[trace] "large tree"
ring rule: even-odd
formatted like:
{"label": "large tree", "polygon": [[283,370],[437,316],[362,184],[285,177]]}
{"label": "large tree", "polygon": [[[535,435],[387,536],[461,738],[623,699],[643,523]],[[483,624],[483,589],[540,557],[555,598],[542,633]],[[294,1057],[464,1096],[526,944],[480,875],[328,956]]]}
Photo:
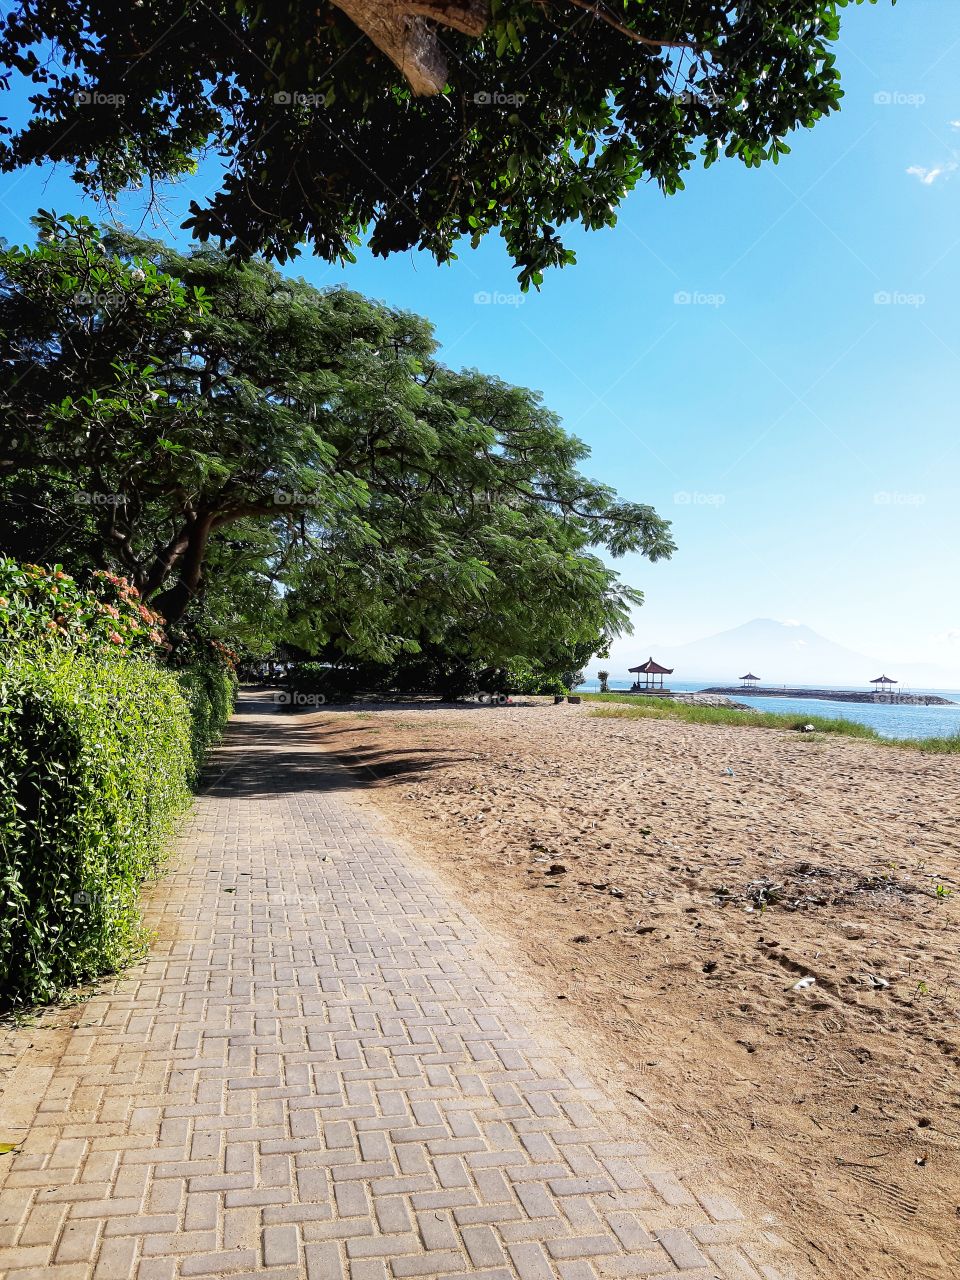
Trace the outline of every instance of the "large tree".
{"label": "large tree", "polygon": [[434,644],[452,644],[469,629],[472,647],[505,658],[599,643],[627,624],[628,605],[638,598],[592,550],[639,551],[654,559],[672,552],[668,527],[648,505],[626,502],[579,472],[587,451],[532,392],[476,371],[453,371],[440,363],[429,322],[338,288],[321,292],[257,260],[239,266],[213,248],[185,254],[116,229],[104,236],[88,220],[42,215],[39,246],[0,252],[0,412],[6,425],[0,448],[0,536],[7,549],[28,557],[69,559],[69,568],[110,565],[129,575],[148,601],[175,622],[205,591],[226,606],[270,610],[288,590],[299,603],[293,620],[306,642],[381,661]]}
{"label": "large tree", "polygon": [[108,193],[185,174],[208,149],[226,162],[220,190],[207,204],[192,204],[188,224],[200,239],[216,238],[244,256],[259,250],[283,260],[305,241],[328,260],[347,257],[364,234],[379,255],[419,246],[443,260],[452,256],[458,239],[500,230],[526,284],[539,282],[544,267],[573,261],[556,228],[574,219],[591,229],[613,224],[620,201],[639,182],[650,179],[671,194],[700,154],[708,165],[723,151],[751,166],[784,154],[791,129],[811,126],[838,106],[841,92],[832,49],[847,0],[334,0],[270,0],[174,0],[160,5],[137,0],[15,0],[0,24],[0,69],[33,82],[32,112],[25,126],[0,133],[0,167],[8,171],[32,162],[65,161],[85,189]]}

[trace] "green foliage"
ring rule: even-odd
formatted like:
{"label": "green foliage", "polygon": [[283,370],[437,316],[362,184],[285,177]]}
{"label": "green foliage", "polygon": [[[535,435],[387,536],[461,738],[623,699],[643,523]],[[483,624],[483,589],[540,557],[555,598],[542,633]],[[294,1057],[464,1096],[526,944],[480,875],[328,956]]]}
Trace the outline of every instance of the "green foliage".
{"label": "green foliage", "polygon": [[292,709],[314,705],[321,705],[325,702],[338,703],[351,701],[359,689],[372,690],[389,687],[391,672],[389,668],[379,668],[372,664],[361,665],[339,665],[315,662],[302,662],[296,664],[285,681],[286,690],[292,695],[289,705]]}
{"label": "green foliage", "polygon": [[[64,539],[90,567],[115,564],[168,621],[178,649],[180,624],[198,610],[207,634],[238,638],[261,654],[283,638],[318,656],[382,663],[441,652],[454,664],[502,667],[521,657],[557,671],[569,670],[629,625],[629,607],[640,600],[595,553],[639,551],[655,561],[674,550],[668,524],[647,504],[628,502],[579,471],[588,452],[533,392],[472,370],[456,372],[440,364],[429,322],[339,289],[320,292],[257,261],[238,267],[211,249],[186,255],[115,229],[104,236],[86,220],[42,216],[39,248],[0,252],[0,404],[22,428],[0,458],[0,527],[38,558],[30,539]],[[102,262],[106,277],[92,294],[90,274]],[[31,333],[26,349],[11,335]]]}
{"label": "green foliage", "polygon": [[418,17],[417,39],[403,47],[409,76],[425,41],[433,84],[416,97],[406,77],[334,3],[275,0],[268,6],[243,0],[89,3],[15,0],[0,25],[0,68],[30,80],[32,113],[23,127],[3,126],[0,167],[8,171],[47,160],[66,162],[83,188],[112,195],[133,185],[183,176],[209,151],[226,159],[220,188],[206,204],[192,203],[188,225],[200,239],[219,239],[243,257],[258,249],[284,260],[304,241],[327,260],[350,259],[365,233],[376,255],[422,247],[441,261],[451,258],[462,236],[475,245],[490,231],[499,230],[526,286],[540,283],[544,269],[575,260],[556,229],[572,221],[592,230],[615,225],[618,205],[635,186],[651,181],[668,195],[683,188],[683,175],[700,159],[709,166],[723,153],[752,168],[788,153],[787,135],[836,111],[842,94],[834,53],[844,0],[646,0],[613,6],[528,0],[481,0],[458,7],[457,30],[446,26],[449,6],[397,2],[399,24],[416,12],[439,23],[436,33]]}
{"label": "green foliage", "polygon": [[189,712],[190,744],[192,762],[191,781],[197,780],[208,752],[220,739],[224,728],[233,710],[236,693],[236,678],[231,668],[213,660],[178,669],[176,676]]}
{"label": "green foliage", "polygon": [[24,1004],[52,1000],[66,987],[120,966],[137,947],[137,887],[156,870],[173,819],[187,803],[192,772],[187,709],[175,677],[144,660],[107,652],[91,654],[60,651],[41,663],[14,654],[0,669],[0,988],[8,1002]]}
{"label": "green foliage", "polygon": [[572,685],[560,675],[546,671],[537,663],[519,661],[510,665],[505,674],[506,692],[536,696],[568,694]]}

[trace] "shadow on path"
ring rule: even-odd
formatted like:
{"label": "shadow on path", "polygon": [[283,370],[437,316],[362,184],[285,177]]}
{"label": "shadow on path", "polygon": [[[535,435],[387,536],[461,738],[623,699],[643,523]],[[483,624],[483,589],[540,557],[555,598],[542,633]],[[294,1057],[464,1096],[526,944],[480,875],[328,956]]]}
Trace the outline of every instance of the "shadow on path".
{"label": "shadow on path", "polygon": [[[229,722],[221,746],[213,753],[202,775],[200,793],[210,797],[274,795],[296,792],[347,790],[388,778],[407,777],[415,780],[433,769],[457,762],[458,758],[430,748],[378,750],[372,743],[326,760],[318,751],[329,734],[377,732],[375,727],[362,724],[334,729],[325,728],[330,707],[308,712],[286,711],[271,700],[268,692],[244,690],[240,693],[234,718]],[[282,744],[277,746],[276,716],[282,717]]]}

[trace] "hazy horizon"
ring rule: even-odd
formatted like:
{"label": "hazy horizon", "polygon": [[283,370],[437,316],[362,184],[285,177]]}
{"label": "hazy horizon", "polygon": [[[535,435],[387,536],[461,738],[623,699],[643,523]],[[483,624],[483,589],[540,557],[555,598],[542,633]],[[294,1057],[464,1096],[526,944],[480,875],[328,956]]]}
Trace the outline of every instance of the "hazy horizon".
{"label": "hazy horizon", "polygon": [[609,659],[591,661],[587,668],[591,676],[599,669],[610,670],[612,679],[626,679],[628,668],[652,656],[664,666],[674,666],[673,682],[709,680],[716,683],[735,684],[747,670],[761,677],[761,685],[778,684],[831,687],[867,687],[877,675],[889,675],[901,686],[960,690],[960,670],[915,660],[884,651],[860,652],[839,644],[796,619],[754,618],[733,628],[695,636],[688,641],[671,644],[653,636],[645,629],[635,636],[619,638],[612,644]]}

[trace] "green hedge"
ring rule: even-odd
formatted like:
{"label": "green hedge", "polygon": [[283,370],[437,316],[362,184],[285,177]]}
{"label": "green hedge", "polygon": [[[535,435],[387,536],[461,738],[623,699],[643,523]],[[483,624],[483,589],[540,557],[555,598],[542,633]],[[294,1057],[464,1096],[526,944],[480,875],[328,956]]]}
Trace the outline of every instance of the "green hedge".
{"label": "green hedge", "polygon": [[235,675],[224,667],[208,664],[180,670],[177,677],[188,706],[190,719],[190,740],[194,779],[198,779],[208,750],[219,741],[223,729],[233,710],[237,684]]}
{"label": "green hedge", "polygon": [[232,677],[222,672],[169,672],[148,661],[123,656],[65,654],[39,662],[13,657],[0,670],[0,999],[7,1005],[52,1001],[69,986],[122,965],[138,946],[137,896],[141,881],[157,869],[175,818],[185,807],[205,749],[218,735],[233,703]]}

